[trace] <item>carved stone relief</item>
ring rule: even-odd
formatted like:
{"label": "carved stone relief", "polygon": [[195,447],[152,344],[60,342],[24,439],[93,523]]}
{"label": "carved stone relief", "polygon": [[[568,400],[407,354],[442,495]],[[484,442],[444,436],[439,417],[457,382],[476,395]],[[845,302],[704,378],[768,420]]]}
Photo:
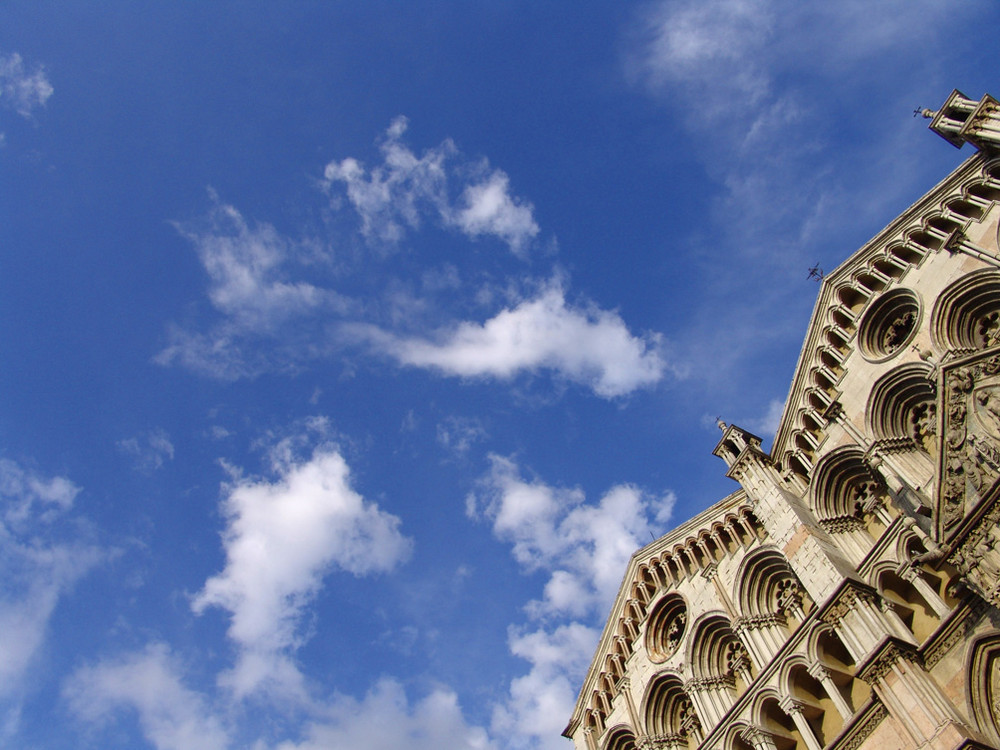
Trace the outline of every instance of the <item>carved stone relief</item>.
{"label": "carved stone relief", "polygon": [[1000,355],[994,352],[973,362],[965,362],[946,373],[944,380],[944,430],[941,486],[939,504],[938,527],[943,537],[972,511],[987,494],[1000,475]]}
{"label": "carved stone relief", "polygon": [[1000,605],[1000,503],[993,506],[980,522],[961,542],[948,558],[960,573],[965,582],[973,587],[984,599]]}

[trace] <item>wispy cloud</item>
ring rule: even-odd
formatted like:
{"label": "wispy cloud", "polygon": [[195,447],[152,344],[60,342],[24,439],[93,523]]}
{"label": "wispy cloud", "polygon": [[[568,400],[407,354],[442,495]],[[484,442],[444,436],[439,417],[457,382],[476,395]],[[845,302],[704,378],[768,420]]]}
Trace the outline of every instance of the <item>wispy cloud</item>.
{"label": "wispy cloud", "polygon": [[307,460],[295,457],[287,440],[272,450],[274,480],[245,476],[233,468],[233,478],[226,488],[222,507],[227,523],[223,538],[227,564],[222,572],[208,579],[193,601],[194,611],[200,613],[210,607],[219,607],[231,613],[228,635],[239,649],[238,664],[224,681],[238,696],[269,688],[301,697],[304,693],[300,674],[289,657],[304,640],[300,627],[303,610],[321,588],[324,576],[336,569],[359,575],[389,571],[408,558],[413,543],[399,532],[399,519],[366,500],[351,487],[348,464],[333,445],[320,445]]}
{"label": "wispy cloud", "polygon": [[47,77],[44,68],[39,65],[29,68],[17,52],[0,56],[0,105],[13,110],[25,118],[30,118],[37,109],[44,106],[54,90]]}
{"label": "wispy cloud", "polygon": [[297,346],[286,339],[292,322],[306,320],[314,321],[322,313],[344,314],[351,302],[332,290],[293,278],[297,270],[317,255],[307,241],[296,242],[281,234],[270,224],[248,222],[236,208],[218,202],[213,193],[214,206],[204,221],[176,225],[181,234],[193,244],[209,278],[208,299],[220,318],[206,333],[175,326],[170,332],[170,343],[154,359],[161,364],[177,363],[216,377],[232,378],[255,374],[261,370],[292,365],[307,354],[309,345]]}
{"label": "wispy cloud", "polygon": [[617,313],[590,306],[576,307],[568,305],[561,285],[552,282],[533,298],[523,300],[482,323],[464,322],[438,333],[433,339],[399,336],[371,326],[354,326],[344,330],[405,365],[436,370],[450,376],[510,379],[522,373],[548,370],[565,379],[591,388],[597,395],[607,398],[621,396],[656,383],[664,376],[667,366],[660,352],[658,336],[650,335],[643,338],[633,335]]}
{"label": "wispy cloud", "polygon": [[16,728],[26,673],[45,640],[49,621],[60,599],[82,577],[107,556],[98,546],[81,539],[79,530],[64,521],[81,489],[67,478],[42,476],[10,460],[0,458],[0,615],[0,719],[0,740],[4,731],[12,731]]}
{"label": "wispy cloud", "polygon": [[116,443],[119,450],[132,457],[136,471],[143,473],[150,473],[161,468],[166,461],[174,459],[174,447],[167,433],[163,430],[158,428],[140,435],[124,439]]}
{"label": "wispy cloud", "polygon": [[[932,186],[934,175],[921,176],[922,159],[898,158],[927,136],[924,126],[911,120],[910,112],[931,89],[943,97],[955,81],[938,81],[939,70],[925,50],[946,45],[975,11],[976,4],[948,5],[928,0],[884,2],[797,3],[792,0],[659,0],[641,6],[628,36],[625,68],[634,84],[670,112],[683,137],[712,145],[697,151],[708,176],[721,186],[698,235],[685,250],[705,257],[711,275],[693,304],[691,324],[679,328],[673,342],[678,357],[689,365],[691,373],[721,396],[749,361],[795,345],[802,329],[788,321],[807,317],[813,289],[805,280],[807,267],[817,262],[836,264],[888,216],[912,202],[922,181]],[[739,314],[719,314],[735,300],[739,300]],[[746,399],[742,389],[731,398]]]}
{"label": "wispy cloud", "polygon": [[457,456],[465,456],[475,443],[485,440],[488,436],[487,432],[480,419],[452,416],[438,423],[436,427],[436,438],[438,443],[451,453]]}
{"label": "wispy cloud", "polygon": [[144,737],[158,750],[223,750],[230,745],[228,733],[200,694],[183,685],[182,669],[166,645],[157,642],[140,651],[126,654],[79,668],[65,683],[63,693],[72,712],[80,719],[96,725],[107,724],[117,712],[127,709],[136,712]]}
{"label": "wispy cloud", "polygon": [[[362,234],[370,241],[394,244],[402,240],[409,230],[418,229],[425,220],[436,220],[441,226],[456,228],[469,237],[493,236],[503,241],[516,255],[523,255],[531,241],[539,232],[531,204],[510,194],[508,175],[499,169],[491,169],[487,161],[473,162],[462,159],[454,143],[448,139],[418,156],[401,141],[409,123],[405,117],[397,117],[379,142],[384,162],[367,170],[360,161],[352,157],[329,163],[324,172],[326,186],[335,199],[339,198],[336,188],[342,184],[348,200],[360,217]],[[450,196],[455,189],[462,194],[457,202]]]}

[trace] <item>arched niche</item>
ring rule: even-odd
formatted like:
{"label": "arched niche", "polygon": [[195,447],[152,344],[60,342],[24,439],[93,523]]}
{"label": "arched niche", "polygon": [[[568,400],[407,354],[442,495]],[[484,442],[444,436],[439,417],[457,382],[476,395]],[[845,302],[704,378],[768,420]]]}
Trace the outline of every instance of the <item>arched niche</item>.
{"label": "arched niche", "polygon": [[806,750],[807,746],[802,737],[792,718],[782,710],[777,696],[773,694],[765,694],[755,708],[755,725],[767,733],[777,750]]}
{"label": "arched niche", "polygon": [[845,447],[828,453],[817,465],[809,495],[809,503],[822,527],[832,535],[842,535],[842,545],[858,562],[891,521],[892,507],[887,501],[887,492],[880,478],[870,469],[861,450],[851,447]]}
{"label": "arched niche", "polygon": [[828,673],[831,681],[837,688],[852,714],[867,702],[871,695],[871,686],[864,681],[856,678],[856,662],[848,649],[832,627],[824,626],[814,631],[810,641],[809,652],[814,662]]}
{"label": "arched niche", "polygon": [[783,682],[785,694],[793,700],[807,722],[813,735],[821,746],[827,745],[844,727],[844,717],[828,690],[821,681],[812,674],[804,660],[792,662],[787,666]]}
{"label": "arched niche", "polygon": [[968,677],[967,692],[971,714],[982,732],[993,739],[995,743],[1000,743],[1000,632],[996,632],[978,639],[970,650],[967,672]]}
{"label": "arched niche", "polygon": [[885,600],[892,605],[891,611],[887,613],[891,618],[895,614],[919,645],[922,644],[936,629],[940,623],[940,616],[924,594],[911,582],[899,576],[895,570],[883,569],[876,574],[876,587]]}
{"label": "arched niche", "polygon": [[753,551],[745,558],[737,574],[736,599],[743,617],[761,617],[781,613],[785,616],[791,615],[801,619],[811,603],[784,556],[771,546]]}
{"label": "arched niche", "polygon": [[948,287],[938,298],[931,315],[931,333],[936,344],[941,348],[962,353],[981,349],[1000,343],[1000,272],[989,268],[970,273]]}
{"label": "arched niche", "polygon": [[623,726],[619,726],[610,731],[604,746],[605,750],[636,750],[636,736],[630,727]]}
{"label": "arched niche", "polygon": [[644,716],[647,734],[668,739],[681,746],[685,745],[695,749],[701,740],[701,723],[695,711],[693,704],[677,674],[665,673],[656,677],[649,683],[644,701]]}
{"label": "arched niche", "polygon": [[688,649],[687,660],[696,679],[705,680],[721,678],[731,692],[733,699],[747,688],[755,676],[755,671],[746,649],[735,633],[728,617],[720,613],[711,613],[700,618],[693,627]]}
{"label": "arched niche", "polygon": [[871,390],[866,411],[867,428],[876,439],[909,439],[914,441],[915,446],[935,455],[938,447],[933,439],[937,432],[936,398],[936,385],[932,378],[932,367],[925,363],[910,363],[896,368],[879,379]]}

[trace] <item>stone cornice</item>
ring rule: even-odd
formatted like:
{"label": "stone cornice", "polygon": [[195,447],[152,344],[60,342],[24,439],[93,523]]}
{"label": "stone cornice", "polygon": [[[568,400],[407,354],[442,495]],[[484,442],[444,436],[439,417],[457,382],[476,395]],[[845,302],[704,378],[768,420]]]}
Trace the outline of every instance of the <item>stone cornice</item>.
{"label": "stone cornice", "polygon": [[900,660],[906,660],[922,666],[922,661],[917,649],[914,645],[893,636],[887,636],[868,656],[863,663],[859,665],[856,673],[857,677],[873,685],[885,677]]}

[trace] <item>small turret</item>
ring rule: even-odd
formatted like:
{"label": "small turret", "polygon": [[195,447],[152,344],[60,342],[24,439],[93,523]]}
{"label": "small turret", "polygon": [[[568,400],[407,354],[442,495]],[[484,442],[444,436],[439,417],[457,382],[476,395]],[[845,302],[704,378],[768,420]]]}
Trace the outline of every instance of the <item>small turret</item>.
{"label": "small turret", "polygon": [[728,425],[720,419],[717,424],[724,434],[712,453],[726,461],[727,466],[730,470],[747,449],[762,455],[761,447],[762,439],[755,435],[735,425]]}
{"label": "small turret", "polygon": [[957,148],[968,142],[978,149],[985,151],[1000,149],[1000,102],[986,94],[978,102],[969,98],[956,88],[937,112],[925,108],[919,113],[932,121],[928,127]]}

